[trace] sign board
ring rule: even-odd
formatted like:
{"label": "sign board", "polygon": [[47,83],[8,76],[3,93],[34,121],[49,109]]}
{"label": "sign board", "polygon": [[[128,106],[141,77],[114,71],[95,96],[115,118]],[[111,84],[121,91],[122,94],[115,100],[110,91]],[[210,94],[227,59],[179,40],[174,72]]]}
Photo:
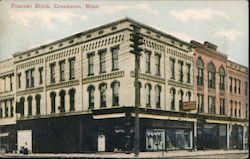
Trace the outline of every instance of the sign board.
{"label": "sign board", "polygon": [[186,102],[183,102],[182,109],[182,110],[186,111],[195,110],[196,108],[196,101],[190,101]]}

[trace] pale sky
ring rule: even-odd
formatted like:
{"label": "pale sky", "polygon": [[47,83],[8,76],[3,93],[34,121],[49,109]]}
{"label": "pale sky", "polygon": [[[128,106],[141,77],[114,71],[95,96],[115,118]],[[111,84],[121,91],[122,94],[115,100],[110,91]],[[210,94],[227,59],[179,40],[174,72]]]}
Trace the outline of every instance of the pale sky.
{"label": "pale sky", "polygon": [[[229,59],[248,67],[249,44],[248,38],[249,32],[248,19],[248,1],[186,1],[117,1],[109,1],[105,2],[99,1],[73,0],[63,0],[59,1],[53,0],[0,0],[0,61],[9,58],[15,53],[23,51],[84,31],[126,17],[126,16],[145,24],[153,27],[188,42],[195,40],[201,43],[208,41],[217,45],[219,51],[227,55]],[[62,4],[75,5],[81,5],[81,8],[77,8],[69,9],[70,8],[59,9],[54,7]],[[47,4],[52,8],[35,8],[35,4]],[[85,8],[86,4],[98,5],[98,8]],[[20,5],[31,5],[33,8],[20,8]]]}

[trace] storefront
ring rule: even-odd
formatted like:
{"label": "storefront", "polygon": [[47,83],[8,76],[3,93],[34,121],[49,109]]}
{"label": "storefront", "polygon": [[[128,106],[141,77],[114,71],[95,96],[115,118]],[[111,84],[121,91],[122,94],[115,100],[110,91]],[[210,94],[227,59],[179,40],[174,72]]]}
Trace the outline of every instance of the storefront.
{"label": "storefront", "polygon": [[231,126],[230,142],[230,149],[243,149],[243,126],[239,125],[235,125],[237,124]]}
{"label": "storefront", "polygon": [[227,147],[227,126],[226,124],[210,123],[206,123],[198,122],[197,135],[197,149],[226,149]]}

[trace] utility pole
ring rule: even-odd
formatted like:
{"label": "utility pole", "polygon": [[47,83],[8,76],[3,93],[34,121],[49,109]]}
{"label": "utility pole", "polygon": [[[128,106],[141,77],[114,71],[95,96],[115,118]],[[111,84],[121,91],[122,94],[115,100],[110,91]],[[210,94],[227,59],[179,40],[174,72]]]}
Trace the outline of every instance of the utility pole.
{"label": "utility pole", "polygon": [[140,52],[143,50],[139,46],[143,44],[142,41],[143,38],[141,34],[140,33],[140,27],[137,26],[132,24],[131,26],[133,27],[133,32],[130,37],[130,41],[131,41],[134,43],[129,46],[133,48],[132,52],[131,50],[130,52],[135,54],[135,109],[134,113],[135,113],[134,138],[134,149],[135,157],[138,157],[140,149],[140,141],[139,122],[139,99],[140,101],[139,92],[139,76],[140,58]]}

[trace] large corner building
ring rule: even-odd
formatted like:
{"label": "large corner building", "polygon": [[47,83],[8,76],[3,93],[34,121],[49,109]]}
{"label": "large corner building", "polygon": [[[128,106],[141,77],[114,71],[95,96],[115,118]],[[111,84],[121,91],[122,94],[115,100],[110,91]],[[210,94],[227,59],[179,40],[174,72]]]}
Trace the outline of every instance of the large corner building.
{"label": "large corner building", "polygon": [[38,153],[50,152],[55,153],[94,152],[133,151],[134,147],[135,87],[135,54],[131,54],[130,37],[132,30],[131,24],[135,24],[140,27],[140,31],[143,37],[143,50],[140,56],[139,83],[139,97],[140,151],[185,150],[210,149],[246,149],[248,144],[248,123],[249,119],[248,104],[248,68],[227,59],[226,55],[217,51],[217,46],[208,42],[202,44],[196,41],[186,42],[146,25],[142,24],[126,17],[118,21],[89,30],[36,48],[14,54],[13,58],[0,62],[0,136],[1,150],[7,152],[19,150],[23,146],[27,147],[31,152]]}

